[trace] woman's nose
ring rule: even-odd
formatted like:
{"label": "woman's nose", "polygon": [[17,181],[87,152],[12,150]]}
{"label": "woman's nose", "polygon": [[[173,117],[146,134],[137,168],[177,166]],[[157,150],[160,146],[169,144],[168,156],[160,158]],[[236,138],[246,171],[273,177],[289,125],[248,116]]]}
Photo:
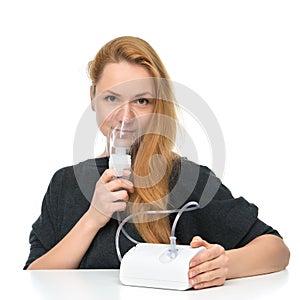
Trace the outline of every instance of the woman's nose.
{"label": "woman's nose", "polygon": [[117,121],[121,123],[125,122],[126,123],[130,122],[133,118],[134,120],[135,115],[133,111],[130,103],[125,103],[127,104],[122,105],[117,114]]}

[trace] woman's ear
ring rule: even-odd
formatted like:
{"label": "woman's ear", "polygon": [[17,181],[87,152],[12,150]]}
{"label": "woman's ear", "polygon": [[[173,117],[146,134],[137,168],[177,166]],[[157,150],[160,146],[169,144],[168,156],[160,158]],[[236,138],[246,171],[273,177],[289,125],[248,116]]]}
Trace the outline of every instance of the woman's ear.
{"label": "woman's ear", "polygon": [[95,85],[91,85],[90,88],[90,92],[91,106],[93,111],[95,111],[94,103],[93,98],[94,100],[96,90],[96,86]]}

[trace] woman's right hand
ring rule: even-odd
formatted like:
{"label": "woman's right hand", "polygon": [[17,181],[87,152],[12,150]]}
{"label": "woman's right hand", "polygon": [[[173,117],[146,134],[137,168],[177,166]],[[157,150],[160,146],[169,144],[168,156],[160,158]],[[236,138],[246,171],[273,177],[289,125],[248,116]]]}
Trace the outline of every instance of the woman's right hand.
{"label": "woman's right hand", "polygon": [[[110,219],[114,212],[121,211],[125,211],[129,198],[129,193],[134,193],[134,188],[132,182],[126,179],[122,178],[117,178],[113,180],[114,176],[114,169],[106,169],[96,184],[94,193],[88,213],[93,220],[96,225],[100,228],[106,225],[106,224]],[[128,171],[124,171],[124,176],[128,177],[131,173]]]}

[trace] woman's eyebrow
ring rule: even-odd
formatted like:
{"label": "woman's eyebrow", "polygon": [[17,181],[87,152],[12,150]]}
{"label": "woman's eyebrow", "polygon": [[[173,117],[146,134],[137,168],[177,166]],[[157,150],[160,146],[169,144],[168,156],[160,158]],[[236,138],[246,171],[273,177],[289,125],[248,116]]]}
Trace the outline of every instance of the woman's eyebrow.
{"label": "woman's eyebrow", "polygon": [[148,95],[152,97],[153,97],[152,93],[147,91],[147,92],[140,93],[135,95],[135,97],[142,97]]}
{"label": "woman's eyebrow", "polygon": [[102,93],[105,93],[114,94],[112,95],[116,96],[120,97],[121,95],[113,91],[109,90],[106,90]]}
{"label": "woman's eyebrow", "polygon": [[[153,97],[152,93],[148,91],[140,93],[139,93],[134,96],[135,97],[142,97],[148,95],[151,97]],[[108,93],[118,97],[122,97],[120,96],[122,95],[111,90],[106,90],[102,93]]]}

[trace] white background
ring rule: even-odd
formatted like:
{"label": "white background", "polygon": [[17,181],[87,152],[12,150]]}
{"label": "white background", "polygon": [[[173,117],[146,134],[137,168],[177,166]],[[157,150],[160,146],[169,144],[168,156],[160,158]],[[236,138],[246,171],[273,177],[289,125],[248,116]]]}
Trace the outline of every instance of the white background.
{"label": "white background", "polygon": [[[236,197],[241,196],[260,207],[260,218],[280,231],[292,251],[291,269],[299,259],[298,218],[300,150],[299,142],[300,58],[300,6],[298,1],[160,1],[32,1],[13,0],[0,3],[1,53],[0,57],[1,95],[1,228],[1,269],[21,270],[29,252],[28,237],[32,224],[39,215],[42,199],[53,174],[57,169],[73,163],[73,141],[79,119],[89,104],[89,82],[86,72],[86,66],[103,44],[117,36],[126,35],[138,36],[149,42],[161,57],[172,78],[196,91],[210,106],[218,120],[223,131],[226,145],[226,167],[222,179]],[[210,165],[210,161],[205,155],[200,163]]]}

